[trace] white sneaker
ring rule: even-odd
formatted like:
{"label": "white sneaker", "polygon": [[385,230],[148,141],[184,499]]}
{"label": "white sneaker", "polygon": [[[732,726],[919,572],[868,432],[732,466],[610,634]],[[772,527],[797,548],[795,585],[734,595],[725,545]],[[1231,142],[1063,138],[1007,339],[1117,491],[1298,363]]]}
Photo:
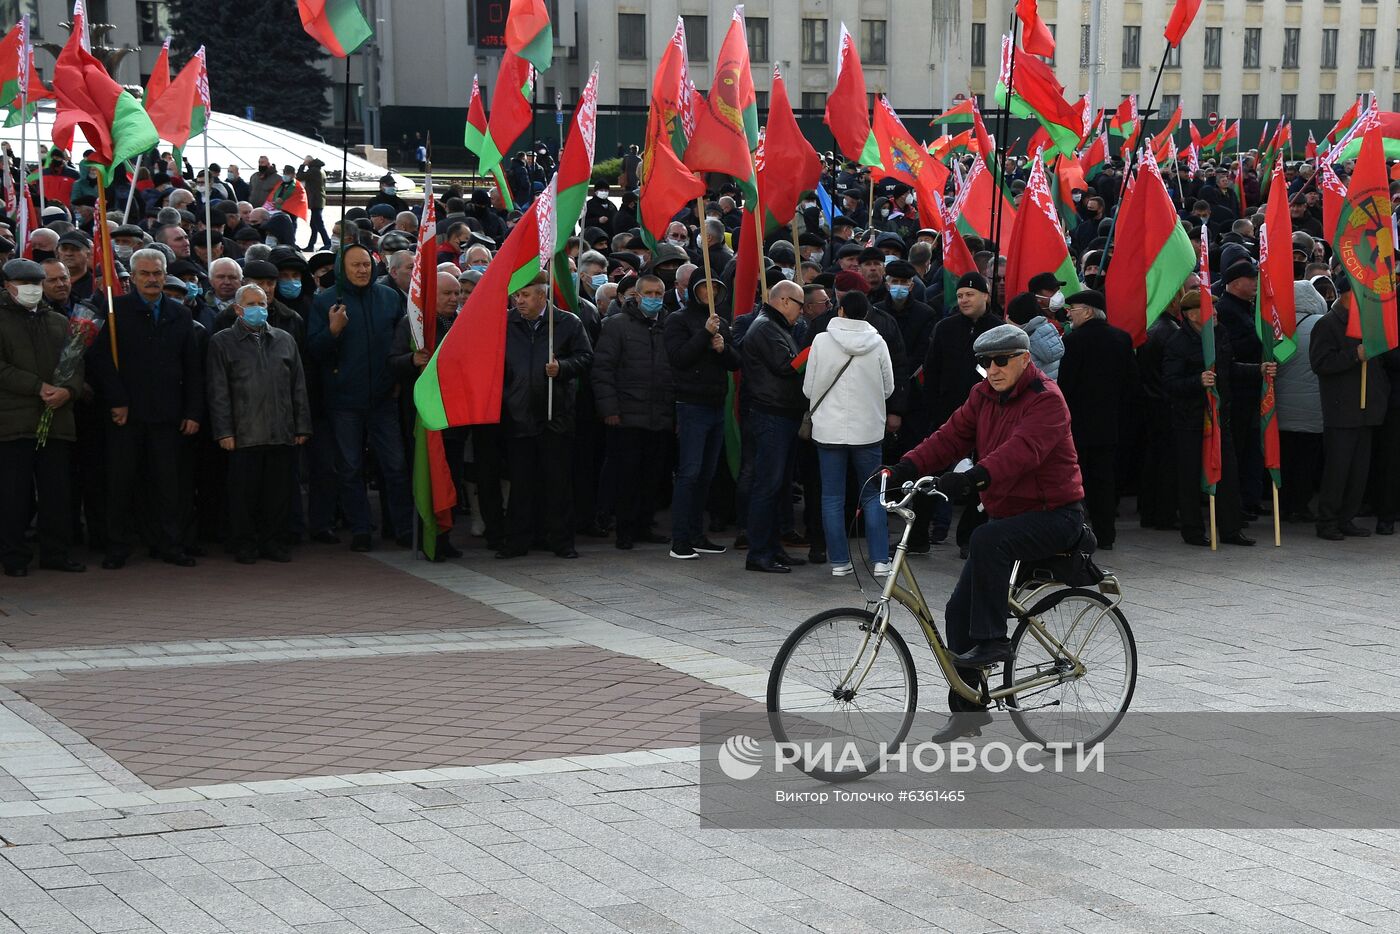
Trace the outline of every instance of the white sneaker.
{"label": "white sneaker", "polygon": [[849,576],[853,573],[854,568],[852,563],[847,562],[839,565],[833,565],[831,569],[832,576],[837,577]]}
{"label": "white sneaker", "polygon": [[891,572],[891,562],[878,562],[874,564],[872,572],[875,577],[887,577]]}

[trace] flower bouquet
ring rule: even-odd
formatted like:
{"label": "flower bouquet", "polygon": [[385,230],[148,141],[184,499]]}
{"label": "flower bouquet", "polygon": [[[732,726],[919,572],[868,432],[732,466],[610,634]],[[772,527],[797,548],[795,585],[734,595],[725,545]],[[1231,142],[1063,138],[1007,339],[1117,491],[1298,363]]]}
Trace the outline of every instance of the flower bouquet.
{"label": "flower bouquet", "polygon": [[[79,304],[70,315],[67,336],[50,383],[55,386],[61,386],[73,378],[84,355],[95,341],[105,322],[89,304]],[[46,406],[39,423],[36,435],[36,449],[46,445],[54,409]]]}

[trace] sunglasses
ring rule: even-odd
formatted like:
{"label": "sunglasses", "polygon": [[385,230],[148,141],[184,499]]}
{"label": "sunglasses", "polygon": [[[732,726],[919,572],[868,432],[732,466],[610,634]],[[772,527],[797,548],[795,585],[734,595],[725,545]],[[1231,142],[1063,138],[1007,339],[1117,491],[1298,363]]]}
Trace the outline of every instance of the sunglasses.
{"label": "sunglasses", "polygon": [[978,356],[977,361],[978,365],[984,369],[989,369],[994,365],[999,368],[1006,367],[1010,361],[1022,355],[1024,351],[1005,354],[982,356]]}

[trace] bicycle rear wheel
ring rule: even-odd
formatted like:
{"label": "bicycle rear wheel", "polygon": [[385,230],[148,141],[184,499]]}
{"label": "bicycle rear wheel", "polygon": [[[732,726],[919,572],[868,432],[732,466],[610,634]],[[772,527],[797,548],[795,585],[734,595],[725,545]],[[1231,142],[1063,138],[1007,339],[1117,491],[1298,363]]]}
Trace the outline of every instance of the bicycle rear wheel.
{"label": "bicycle rear wheel", "polygon": [[1060,672],[1067,676],[1065,681],[1022,691],[1006,698],[1011,718],[1026,739],[1039,744],[1060,743],[1095,745],[1109,735],[1122,719],[1133,697],[1137,671],[1136,644],[1125,617],[1103,594],[1090,590],[1070,587],[1048,595],[1026,614],[1039,619],[1049,634],[1082,661],[1086,671],[1080,678],[1071,677],[1072,664],[1060,656],[1051,654],[1023,618],[1012,636],[1012,659],[1005,665],[1003,688],[1044,673]]}
{"label": "bicycle rear wheel", "polygon": [[846,607],[822,612],[800,624],[780,648],[770,672],[767,696],[769,718],[775,741],[800,744],[804,751],[796,763],[802,771],[822,781],[838,782],[858,779],[878,769],[880,754],[897,746],[909,732],[917,705],[917,676],[908,646],[892,624],[880,636],[873,612]]}

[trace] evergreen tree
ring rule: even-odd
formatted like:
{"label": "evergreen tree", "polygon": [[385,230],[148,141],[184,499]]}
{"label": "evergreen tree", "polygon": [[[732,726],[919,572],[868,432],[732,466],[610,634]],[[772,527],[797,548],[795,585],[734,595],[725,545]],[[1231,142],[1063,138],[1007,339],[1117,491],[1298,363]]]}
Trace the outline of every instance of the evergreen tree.
{"label": "evergreen tree", "polygon": [[318,135],[329,110],[326,93],[331,81],[318,65],[329,56],[302,28],[296,3],[285,0],[241,0],[237,3],[202,0],[170,0],[170,22],[173,35],[171,65],[174,74],[202,44],[206,47],[212,108],[241,117],[250,104],[258,121],[306,135]]}

